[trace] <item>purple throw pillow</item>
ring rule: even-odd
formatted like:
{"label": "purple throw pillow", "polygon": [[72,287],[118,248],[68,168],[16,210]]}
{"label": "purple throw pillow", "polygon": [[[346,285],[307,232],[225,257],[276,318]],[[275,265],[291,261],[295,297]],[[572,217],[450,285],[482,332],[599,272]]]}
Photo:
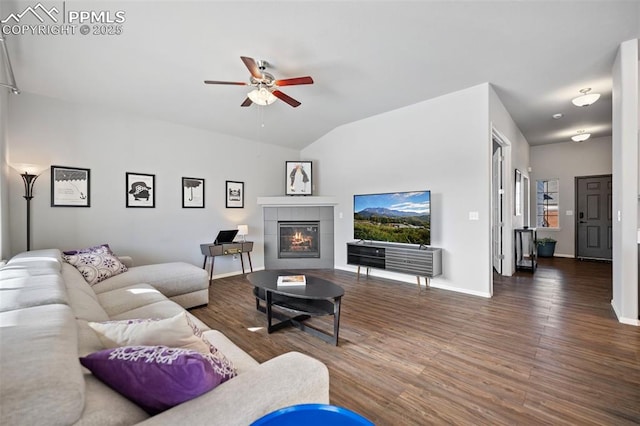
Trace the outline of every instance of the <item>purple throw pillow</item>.
{"label": "purple throw pillow", "polygon": [[216,371],[211,361],[207,356],[195,351],[163,346],[130,346],[102,350],[80,358],[81,364],[91,371],[97,378],[135,403],[152,415],[156,414],[208,392],[224,381]]}

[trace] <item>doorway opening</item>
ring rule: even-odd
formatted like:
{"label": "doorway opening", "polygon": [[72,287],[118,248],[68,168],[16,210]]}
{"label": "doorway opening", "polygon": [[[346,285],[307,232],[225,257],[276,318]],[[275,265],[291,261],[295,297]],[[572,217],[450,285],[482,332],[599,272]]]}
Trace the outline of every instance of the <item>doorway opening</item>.
{"label": "doorway opening", "polygon": [[492,144],[492,219],[492,259],[494,271],[501,275],[502,271],[504,257],[503,250],[503,230],[504,226],[503,217],[503,200],[504,196],[503,179],[503,161],[502,146],[494,136]]}

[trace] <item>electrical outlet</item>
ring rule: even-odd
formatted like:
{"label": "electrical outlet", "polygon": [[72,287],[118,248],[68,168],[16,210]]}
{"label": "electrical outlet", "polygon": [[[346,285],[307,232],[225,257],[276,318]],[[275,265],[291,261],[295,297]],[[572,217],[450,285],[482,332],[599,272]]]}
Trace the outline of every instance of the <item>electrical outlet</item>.
{"label": "electrical outlet", "polygon": [[237,254],[233,254],[233,260],[237,260],[238,259],[238,255]]}

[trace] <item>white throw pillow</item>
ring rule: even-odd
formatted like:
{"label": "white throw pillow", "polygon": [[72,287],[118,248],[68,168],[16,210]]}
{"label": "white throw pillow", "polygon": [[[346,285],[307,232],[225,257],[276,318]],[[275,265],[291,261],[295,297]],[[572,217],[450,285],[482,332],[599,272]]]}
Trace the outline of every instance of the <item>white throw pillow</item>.
{"label": "white throw pillow", "polygon": [[201,338],[195,335],[186,312],[182,312],[171,318],[159,320],[128,320],[101,322],[88,322],[89,326],[96,332],[105,348],[113,348],[123,346],[151,346],[162,345],[170,347],[194,350],[204,354],[210,354],[210,348]]}

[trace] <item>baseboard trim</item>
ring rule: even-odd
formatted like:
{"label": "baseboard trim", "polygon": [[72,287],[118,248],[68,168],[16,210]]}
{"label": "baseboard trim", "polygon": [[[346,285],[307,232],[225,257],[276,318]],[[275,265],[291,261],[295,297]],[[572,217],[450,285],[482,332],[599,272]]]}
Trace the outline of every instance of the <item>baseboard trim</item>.
{"label": "baseboard trim", "polygon": [[[218,274],[214,274],[212,280],[229,277],[239,275],[243,275],[242,271],[241,270],[239,271],[235,271],[226,273]],[[259,267],[257,268],[253,268],[253,272],[254,272],[266,269],[263,267]],[[247,268],[245,268],[245,273],[250,273],[251,271]]]}
{"label": "baseboard trim", "polygon": [[[385,271],[372,268],[371,267],[369,275],[381,278],[393,280],[414,285],[415,287],[417,285],[415,276]],[[460,293],[486,298],[491,298],[491,293],[482,292],[444,285],[437,282],[430,278],[430,287]],[[357,273],[357,267],[347,266],[335,266],[334,269],[355,273]],[[422,283],[420,287],[425,287]]]}
{"label": "baseboard trim", "polygon": [[636,319],[623,317],[620,316],[617,310],[613,300],[611,300],[611,305],[617,318],[619,322],[624,324],[636,326],[640,326],[640,319]]}
{"label": "baseboard trim", "polygon": [[636,319],[629,318],[625,318],[623,317],[624,318],[619,318],[619,322],[625,324],[635,326],[640,326],[640,320]]}
{"label": "baseboard trim", "polygon": [[555,252],[554,257],[569,258],[575,258],[575,256],[574,255],[564,254],[560,254],[556,253]]}
{"label": "baseboard trim", "polygon": [[430,287],[451,291],[479,297],[488,298],[492,297],[490,293],[482,292],[454,287],[449,286],[436,283],[432,281]]}

